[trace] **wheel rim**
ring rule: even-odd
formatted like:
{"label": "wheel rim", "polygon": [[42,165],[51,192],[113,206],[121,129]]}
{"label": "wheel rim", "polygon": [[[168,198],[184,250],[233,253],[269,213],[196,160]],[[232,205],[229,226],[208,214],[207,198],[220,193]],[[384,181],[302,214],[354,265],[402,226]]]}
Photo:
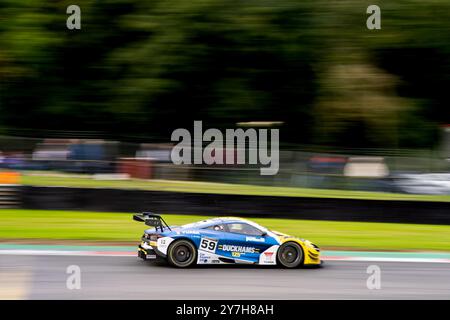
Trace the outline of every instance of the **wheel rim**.
{"label": "wheel rim", "polygon": [[290,264],[294,262],[297,259],[298,255],[298,251],[295,247],[291,246],[286,246],[282,252],[281,256],[285,262]]}
{"label": "wheel rim", "polygon": [[303,253],[301,247],[296,245],[297,244],[284,244],[280,250],[278,256],[279,262],[284,266],[290,268],[294,268],[300,265],[301,262],[303,257]]}
{"label": "wheel rim", "polygon": [[282,250],[281,256],[285,262],[290,264],[294,262],[297,259],[298,255],[298,249],[292,246],[286,246],[283,251]]}
{"label": "wheel rim", "polygon": [[188,247],[184,245],[180,245],[175,248],[174,257],[176,261],[182,264],[186,263],[190,259],[191,255],[191,253]]}
{"label": "wheel rim", "polygon": [[196,256],[195,252],[195,248],[189,243],[185,241],[181,241],[180,243],[175,243],[173,247],[170,250],[170,258],[169,258],[175,266],[182,267],[186,267],[191,265],[195,260]]}

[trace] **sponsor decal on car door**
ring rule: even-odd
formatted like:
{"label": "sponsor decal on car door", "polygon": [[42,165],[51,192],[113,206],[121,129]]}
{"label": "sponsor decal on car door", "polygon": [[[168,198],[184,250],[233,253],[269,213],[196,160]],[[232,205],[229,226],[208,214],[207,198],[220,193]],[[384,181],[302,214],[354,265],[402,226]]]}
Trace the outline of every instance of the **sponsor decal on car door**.
{"label": "sponsor decal on car door", "polygon": [[204,251],[212,253],[215,253],[217,248],[218,240],[218,239],[209,238],[205,237],[202,237],[200,241],[199,251]]}
{"label": "sponsor decal on car door", "polygon": [[234,234],[229,233],[227,239],[219,243],[217,253],[225,257],[236,260],[238,263],[238,260],[244,262],[257,262],[259,255],[261,251],[260,248],[261,242],[256,243],[259,245],[255,245],[255,244],[246,240],[246,235]]}

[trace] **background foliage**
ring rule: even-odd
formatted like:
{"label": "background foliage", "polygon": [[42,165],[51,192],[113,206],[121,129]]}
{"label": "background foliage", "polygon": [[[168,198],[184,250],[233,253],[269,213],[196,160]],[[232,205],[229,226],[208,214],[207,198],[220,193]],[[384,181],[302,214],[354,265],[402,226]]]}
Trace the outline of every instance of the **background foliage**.
{"label": "background foliage", "polygon": [[150,1],[120,0],[101,1],[77,0],[82,12],[82,30],[67,30],[66,25],[66,8],[72,1],[20,0],[3,0],[0,4],[0,125],[3,134],[44,136],[51,132],[89,131],[97,135],[126,140],[167,140],[172,130],[179,127],[191,127],[194,120],[203,120],[207,127],[233,127],[237,122],[263,120],[284,122],[281,138],[284,142],[324,144],[349,147],[430,147],[436,144],[439,125],[450,122],[449,96],[447,91],[450,86],[450,2],[441,0],[420,1],[414,0],[378,1],[382,14],[382,29],[371,31],[366,28],[366,9],[372,2],[351,0],[336,1],[256,0],[154,0]]}

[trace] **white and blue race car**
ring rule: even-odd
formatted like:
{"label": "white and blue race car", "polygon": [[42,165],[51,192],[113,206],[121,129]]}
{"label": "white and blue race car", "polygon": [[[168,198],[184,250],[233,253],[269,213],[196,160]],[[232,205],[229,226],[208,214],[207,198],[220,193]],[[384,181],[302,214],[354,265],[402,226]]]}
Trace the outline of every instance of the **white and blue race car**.
{"label": "white and blue race car", "polygon": [[245,219],[232,217],[224,217],[205,220],[181,226],[170,226],[158,215],[151,213],[143,213],[132,216],[134,220],[143,222],[152,228],[145,231],[138,249],[138,256],[144,260],[162,258],[167,260],[174,267],[188,267],[197,264],[243,264],[266,265],[280,265],[287,268],[294,268],[304,265],[321,265],[320,249],[308,240],[300,239],[274,231],[269,230],[251,221]]}

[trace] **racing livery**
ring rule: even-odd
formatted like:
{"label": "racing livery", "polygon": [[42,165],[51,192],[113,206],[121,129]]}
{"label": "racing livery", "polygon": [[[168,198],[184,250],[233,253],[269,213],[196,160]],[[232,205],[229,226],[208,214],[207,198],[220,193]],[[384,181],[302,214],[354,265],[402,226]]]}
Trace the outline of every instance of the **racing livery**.
{"label": "racing livery", "polygon": [[132,216],[134,220],[143,222],[152,228],[145,231],[138,249],[138,256],[144,260],[162,258],[166,259],[170,264],[176,267],[187,267],[197,264],[244,264],[267,265],[278,265],[288,268],[294,268],[304,265],[321,265],[320,249],[308,240],[300,239],[274,231],[269,230],[251,221],[245,219],[232,217],[224,217],[205,220],[181,226],[170,226],[158,215],[151,213],[143,213]]}

